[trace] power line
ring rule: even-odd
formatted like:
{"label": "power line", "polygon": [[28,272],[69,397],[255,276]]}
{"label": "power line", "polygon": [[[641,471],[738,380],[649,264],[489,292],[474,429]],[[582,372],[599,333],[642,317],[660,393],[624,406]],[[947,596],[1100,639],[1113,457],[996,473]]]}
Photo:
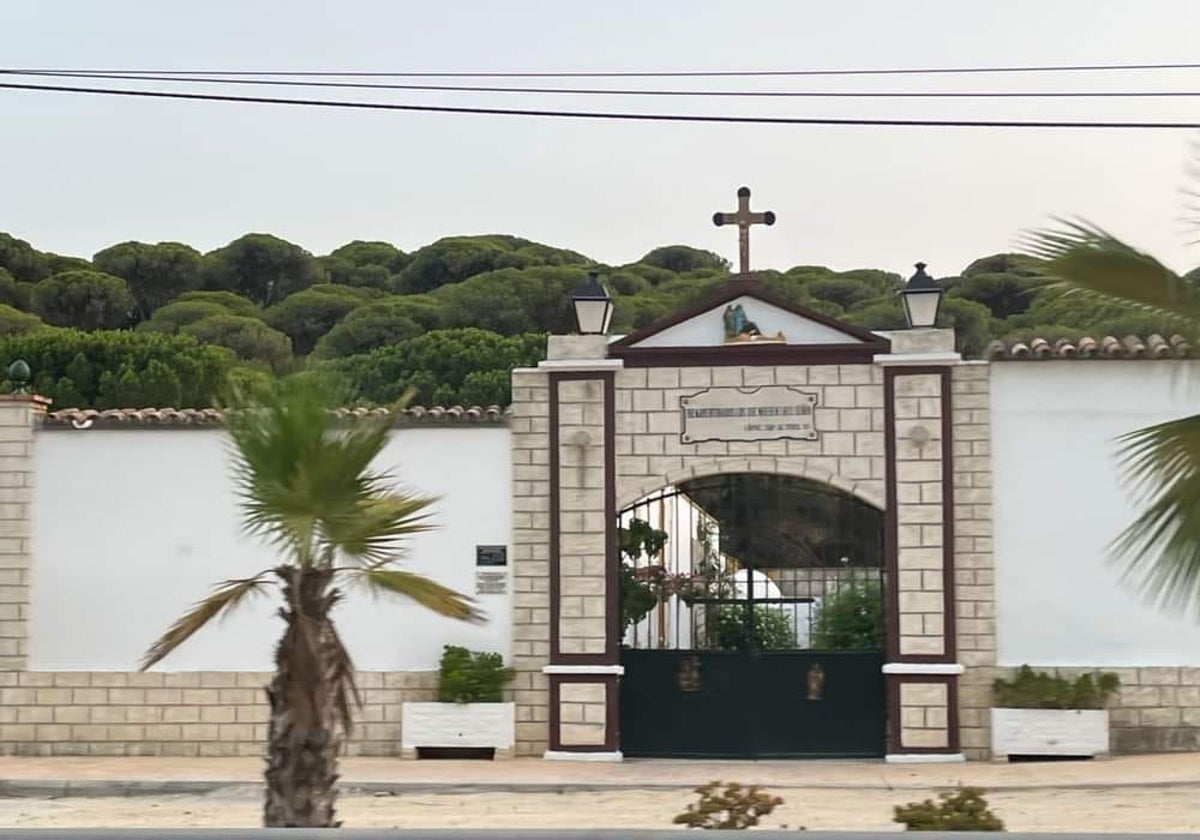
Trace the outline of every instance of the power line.
{"label": "power line", "polygon": [[874,118],[832,118],[708,115],[573,111],[444,106],[334,100],[320,100],[187,92],[81,87],[0,82],[0,89],[87,94],[199,101],[230,102],[394,111],[587,119],[600,120],[746,124],[920,127],[1084,129],[1200,129],[1198,122],[1140,122],[1009,120],[886,119]]}
{"label": "power line", "polygon": [[476,92],[480,93],[678,97],[825,98],[1157,98],[1198,97],[1200,91],[1138,91],[1134,90],[1112,91],[757,91],[603,88],[522,87],[477,85],[404,84],[367,82],[336,82],[271,78],[257,79],[145,74],[42,71],[20,72],[2,71],[4,75],[46,77],[217,84],[226,85],[285,86],[332,89],[393,90],[429,92]]}
{"label": "power line", "polygon": [[220,70],[176,70],[57,68],[22,68],[0,69],[0,73],[15,74],[52,73],[136,74],[163,75],[336,77],[383,77],[408,78],[429,77],[452,78],[671,78],[696,77],[846,76],[1073,72],[1171,70],[1200,69],[1200,63],[1168,62],[1059,65],[905,68],[773,70],[611,71],[398,71],[242,71]]}

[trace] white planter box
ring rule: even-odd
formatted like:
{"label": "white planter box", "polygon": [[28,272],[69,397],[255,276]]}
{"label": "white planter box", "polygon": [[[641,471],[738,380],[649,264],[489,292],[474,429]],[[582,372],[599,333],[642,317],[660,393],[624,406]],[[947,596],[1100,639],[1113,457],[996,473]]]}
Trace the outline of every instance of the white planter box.
{"label": "white planter box", "polygon": [[1109,716],[1107,710],[1070,710],[991,708],[992,757],[1001,760],[1011,755],[1077,756],[1096,756],[1109,754]]}
{"label": "white planter box", "polygon": [[464,704],[429,702],[404,702],[402,708],[402,749],[453,747],[494,748],[499,751],[513,749],[515,740],[515,703],[478,703]]}

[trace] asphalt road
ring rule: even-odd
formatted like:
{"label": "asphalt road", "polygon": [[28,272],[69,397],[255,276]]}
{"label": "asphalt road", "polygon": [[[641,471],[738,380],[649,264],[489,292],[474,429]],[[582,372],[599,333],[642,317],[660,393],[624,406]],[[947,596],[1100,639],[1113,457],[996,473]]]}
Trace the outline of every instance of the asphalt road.
{"label": "asphalt road", "polygon": [[[289,840],[310,840],[314,838],[346,840],[474,840],[655,840],[680,839],[681,830],[445,830],[347,829],[335,830],[301,829],[9,829],[0,828],[0,840],[45,840],[50,837],[78,840],[116,840],[120,838],[137,838],[141,840],[199,840],[206,837],[215,840],[263,840],[285,837]],[[1097,840],[1170,840],[1174,838],[1196,840],[1200,834],[1005,833],[1005,840],[1036,840],[1090,838]],[[896,832],[804,832],[804,840],[896,840]],[[753,837],[757,840],[798,840],[797,831],[754,830]],[[922,833],[923,838],[953,837],[962,838],[962,833]],[[746,836],[741,832],[710,832],[703,833],[710,840],[715,835]]]}

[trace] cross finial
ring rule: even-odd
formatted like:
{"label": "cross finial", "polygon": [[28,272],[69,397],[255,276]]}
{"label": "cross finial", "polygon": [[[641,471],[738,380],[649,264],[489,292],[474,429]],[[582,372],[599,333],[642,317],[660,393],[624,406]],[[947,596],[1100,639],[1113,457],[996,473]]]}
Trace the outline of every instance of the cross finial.
{"label": "cross finial", "polygon": [[749,208],[750,191],[748,187],[742,186],[737,190],[738,202],[738,210],[733,213],[718,212],[714,214],[713,219],[715,225],[737,224],[739,228],[739,272],[745,274],[749,272],[749,229],[751,225],[757,224],[774,225],[776,218],[774,212],[752,213]]}

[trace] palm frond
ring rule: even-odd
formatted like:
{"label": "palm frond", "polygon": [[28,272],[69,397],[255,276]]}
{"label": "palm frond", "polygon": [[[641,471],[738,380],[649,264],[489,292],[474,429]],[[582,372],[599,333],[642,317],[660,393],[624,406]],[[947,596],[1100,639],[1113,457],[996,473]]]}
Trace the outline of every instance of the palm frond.
{"label": "palm frond", "polygon": [[435,612],[454,619],[481,624],[486,618],[478,608],[474,600],[419,574],[402,570],[369,566],[362,568],[352,568],[339,570],[376,592],[404,596]]}
{"label": "palm frond", "polygon": [[250,578],[224,581],[206,598],[200,601],[187,613],[178,619],[147,651],[140,666],[143,671],[159,662],[213,619],[219,616],[223,617],[250,597],[259,593],[266,587],[275,583],[265,578],[272,570],[265,570]]}
{"label": "palm frond", "polygon": [[1200,610],[1200,414],[1136,430],[1119,438],[1118,462],[1124,479],[1146,504],[1144,511],[1121,534],[1113,544],[1115,556],[1126,563],[1126,575],[1150,598],[1162,606],[1175,611]]}
{"label": "palm frond", "polygon": [[335,428],[328,391],[310,381],[285,381],[252,396],[236,395],[228,426],[234,449],[235,479],[241,503],[244,529],[296,558],[301,565],[314,563],[321,554],[317,540],[326,529],[326,521],[343,522],[355,519],[367,501],[386,492],[388,475],[372,471],[371,464],[380,455],[392,428],[399,405],[389,412],[353,421],[345,428]]}
{"label": "palm frond", "polygon": [[327,517],[322,522],[322,538],[348,558],[368,565],[381,563],[394,558],[398,553],[401,541],[411,536],[433,530],[429,509],[436,499],[397,493],[365,499],[356,509],[341,517]]}
{"label": "palm frond", "polygon": [[1200,291],[1153,257],[1128,245],[1102,229],[1084,222],[1057,220],[1061,227],[1031,232],[1022,238],[1022,244],[1027,253],[1045,261],[1045,273],[1070,287],[1112,301],[1119,301],[1145,311],[1178,320],[1183,319],[1193,327],[1200,318]]}

